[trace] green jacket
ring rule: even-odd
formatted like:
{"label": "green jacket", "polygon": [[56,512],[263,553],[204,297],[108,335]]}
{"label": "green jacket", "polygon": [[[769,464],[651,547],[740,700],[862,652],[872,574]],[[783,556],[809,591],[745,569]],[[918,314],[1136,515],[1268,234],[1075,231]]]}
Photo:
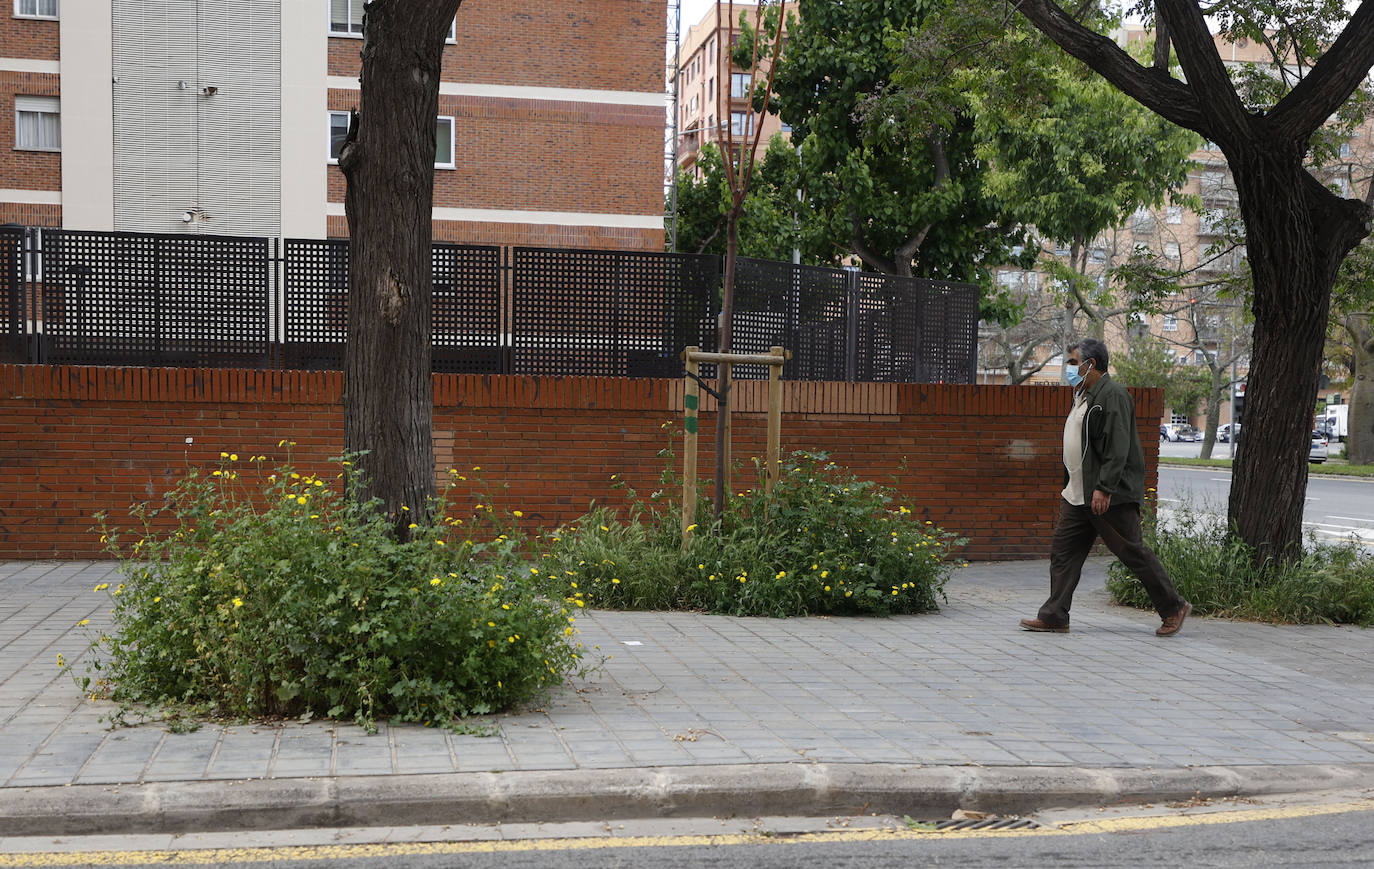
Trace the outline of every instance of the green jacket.
{"label": "green jacket", "polygon": [[1104,374],[1085,394],[1088,410],[1083,421],[1083,483],[1085,496],[1090,504],[1093,490],[1099,490],[1110,495],[1112,505],[1144,502],[1145,465],[1135,417],[1133,400],[1126,389]]}

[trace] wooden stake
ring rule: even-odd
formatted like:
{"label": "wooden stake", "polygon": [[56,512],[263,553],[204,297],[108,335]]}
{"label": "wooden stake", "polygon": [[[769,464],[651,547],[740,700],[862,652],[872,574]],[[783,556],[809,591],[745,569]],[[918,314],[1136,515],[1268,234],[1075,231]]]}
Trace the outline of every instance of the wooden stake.
{"label": "wooden stake", "polygon": [[697,474],[698,420],[701,386],[695,376],[699,374],[699,363],[694,357],[699,348],[695,346],[685,348],[684,357],[686,371],[684,400],[683,489],[682,514],[682,541],[684,550],[690,541],[691,533],[690,528],[695,523],[697,500]]}
{"label": "wooden stake", "polygon": [[[779,363],[769,365],[766,467],[766,491],[770,495],[779,478],[781,413],[782,404],[781,375],[782,365]],[[783,347],[773,345],[770,349],[770,355],[781,360],[785,356]]]}

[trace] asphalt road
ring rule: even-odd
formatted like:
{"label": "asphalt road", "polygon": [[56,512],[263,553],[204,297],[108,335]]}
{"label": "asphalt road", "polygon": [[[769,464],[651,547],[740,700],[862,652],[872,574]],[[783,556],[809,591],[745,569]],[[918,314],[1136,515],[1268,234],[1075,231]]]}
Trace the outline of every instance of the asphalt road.
{"label": "asphalt road", "polygon": [[[1374,480],[1361,478],[1337,478],[1313,475],[1309,478],[1304,511],[1304,525],[1321,539],[1333,541],[1354,538],[1366,545],[1374,545]],[[1159,479],[1159,503],[1162,511],[1176,512],[1186,508],[1198,513],[1225,515],[1231,480],[1231,471],[1221,468],[1186,468],[1161,465]]]}
{"label": "asphalt road", "polygon": [[1006,867],[1236,867],[1367,867],[1374,864],[1374,805],[1365,794],[1326,804],[1176,808],[1157,814],[1132,813],[1085,818],[1030,831],[929,833],[890,818],[885,829],[838,829],[833,820],[817,832],[794,831],[758,826],[742,834],[710,834],[729,822],[699,820],[700,831],[689,831],[690,821],[658,822],[678,829],[622,831],[611,824],[575,837],[452,839],[441,835],[408,841],[410,830],[339,831],[354,844],[310,845],[283,843],[262,847],[241,835],[238,845],[207,850],[143,851],[119,841],[120,837],[102,837],[103,851],[0,853],[0,866],[204,866],[309,869],[324,866],[352,869],[438,869],[442,867],[513,869],[592,867],[753,867],[771,869],[802,866],[889,869],[926,866],[1002,869]]}

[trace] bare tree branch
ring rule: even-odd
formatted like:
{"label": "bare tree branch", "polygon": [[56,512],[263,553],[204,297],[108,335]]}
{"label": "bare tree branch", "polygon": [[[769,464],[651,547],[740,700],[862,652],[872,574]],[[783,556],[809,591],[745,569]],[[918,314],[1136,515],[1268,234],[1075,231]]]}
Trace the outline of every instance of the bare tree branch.
{"label": "bare tree branch", "polygon": [[[1312,69],[1274,108],[1267,116],[1267,124],[1274,137],[1304,140],[1334,113],[1367,76],[1374,63],[1374,0],[1363,0],[1341,33]],[[1162,2],[1183,2],[1183,0],[1162,0]]]}

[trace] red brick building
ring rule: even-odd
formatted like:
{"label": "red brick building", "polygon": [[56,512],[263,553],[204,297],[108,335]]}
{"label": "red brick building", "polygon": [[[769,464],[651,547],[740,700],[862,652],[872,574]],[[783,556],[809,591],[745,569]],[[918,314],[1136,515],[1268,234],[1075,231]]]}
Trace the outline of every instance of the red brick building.
{"label": "red brick building", "polygon": [[[9,0],[0,11],[0,143],[0,222],[82,229],[320,238],[346,235],[343,179],[332,159],[345,112],[357,105],[363,0],[230,0],[216,5],[166,0]],[[460,9],[444,58],[436,132],[439,148],[435,174],[435,240],[660,250],[663,242],[664,0],[569,0],[554,4],[469,0]]]}

